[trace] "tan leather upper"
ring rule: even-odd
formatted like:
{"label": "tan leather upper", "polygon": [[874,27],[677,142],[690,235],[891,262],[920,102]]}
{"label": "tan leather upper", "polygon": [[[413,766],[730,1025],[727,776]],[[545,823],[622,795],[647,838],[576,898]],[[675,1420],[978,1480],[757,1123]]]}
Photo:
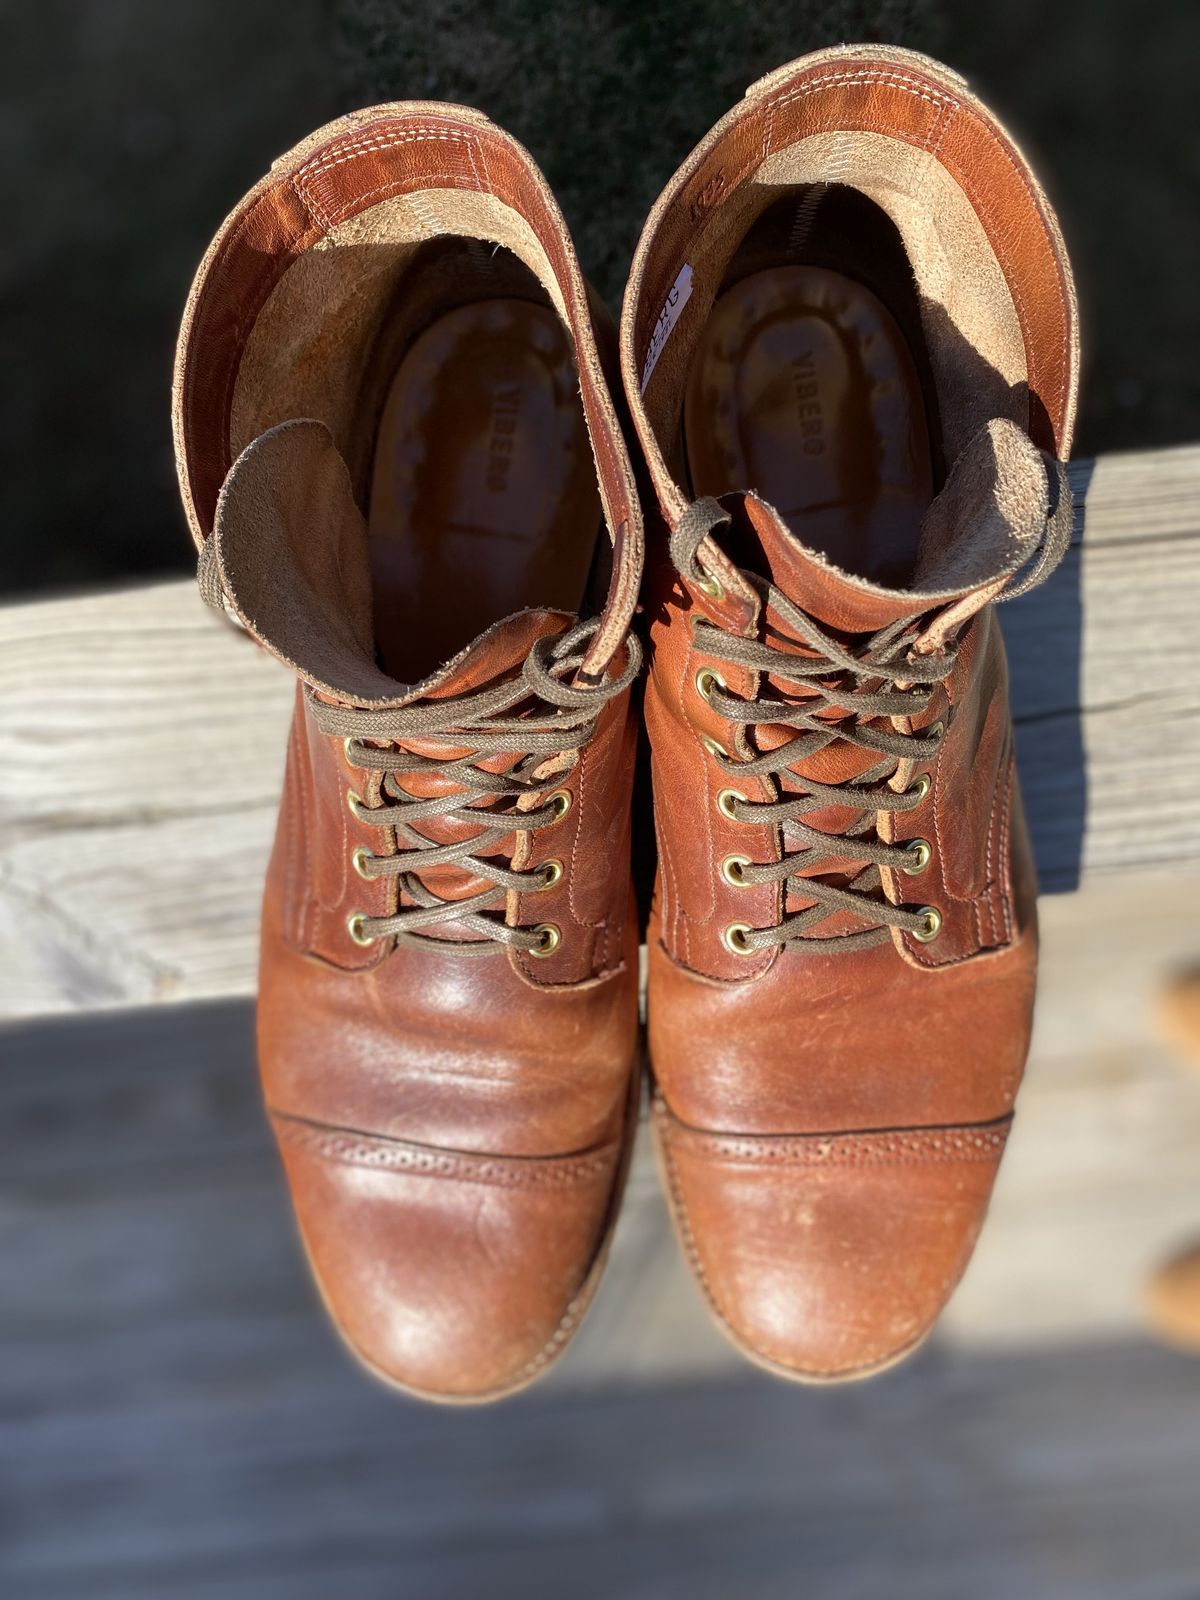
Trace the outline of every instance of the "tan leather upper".
{"label": "tan leather upper", "polygon": [[[476,112],[412,104],[378,108],[332,125],[282,159],[226,220],[198,273],[180,337],[175,416],[181,485],[196,542],[214,539],[213,563],[226,606],[300,677],[276,837],[265,888],[258,1024],[261,1073],[306,1248],[334,1319],[363,1361],[389,1380],[438,1399],[489,1398],[529,1381],[562,1349],[588,1300],[611,1230],[632,1133],[637,1083],[637,932],[630,881],[629,806],[635,736],[628,688],[600,710],[593,738],[574,756],[546,762],[545,786],[571,801],[557,822],[492,845],[494,855],[530,872],[552,857],[563,864],[559,882],[537,895],[509,892],[503,919],[513,928],[553,922],[562,940],[546,958],[494,945],[486,954],[458,954],[464,930],[444,921],[419,938],[354,941],[352,915],[386,918],[408,903],[395,876],[364,881],[353,865],[356,847],[381,860],[399,848],[394,834],[359,819],[381,800],[383,772],[353,765],[353,746],[322,732],[315,717],[322,703],[379,709],[440,702],[511,679],[537,641],[559,637],[575,619],[536,605],[505,618],[415,686],[387,680],[372,654],[363,550],[365,493],[355,462],[367,460],[330,375],[361,333],[367,298],[393,269],[388,227],[408,227],[418,242],[446,217],[516,250],[537,273],[570,338],[611,553],[611,577],[580,680],[600,684],[621,671],[641,575],[641,518],[594,331],[589,300],[561,215],[529,155]],[[481,879],[453,862],[428,868],[424,887],[449,904],[479,892]],[[471,818],[434,817],[421,830],[438,845],[473,837],[490,801]],[[402,748],[433,760],[452,760],[470,749],[466,738],[412,738]],[[400,781],[413,796],[454,795],[455,778],[424,770]],[[288,271],[298,264],[329,291],[341,323],[322,329],[322,299]],[[413,615],[454,605],[446,592],[411,596]],[[279,375],[248,393],[252,380],[279,350]],[[503,773],[521,748],[515,733],[513,751],[480,764]],[[402,316],[405,279],[383,284]],[[280,422],[271,407],[297,407],[310,419]],[[245,417],[266,431],[242,448]],[[276,294],[291,292],[293,312],[279,316]],[[412,200],[401,216],[385,203]]]}
{"label": "tan leather upper", "polygon": [[[1054,217],[1018,151],[957,78],[910,52],[858,47],[806,57],[757,84],[684,163],[654,207],[635,256],[621,327],[624,383],[664,522],[651,530],[646,589],[652,653],[645,714],[652,743],[659,869],[650,934],[649,1044],[658,1094],[656,1122],[677,1221],[695,1272],[720,1322],[752,1356],[796,1377],[851,1377],[889,1363],[927,1332],[967,1261],[985,1209],[1028,1047],[1036,963],[1035,882],[1015,777],[1003,644],[989,601],[1005,588],[1007,570],[977,571],[955,540],[992,538],[1005,507],[1045,520],[1043,472],[1018,430],[1047,452],[1066,455],[1072,425],[1077,357],[1073,288]],[[787,887],[731,885],[718,868],[732,852],[762,863],[780,860],[780,828],[726,818],[715,799],[731,783],[754,801],[773,798],[768,780],[732,778],[703,744],[707,738],[743,759],[772,744],[766,728],[755,747],[697,691],[697,673],[710,666],[691,625],[701,615],[727,632],[802,651],[739,575],[720,538],[706,540],[701,565],[720,588],[683,581],[667,556],[666,535],[693,496],[678,441],[690,358],[739,240],[791,170],[803,182],[858,182],[896,223],[914,266],[942,411],[946,466],[963,463],[927,517],[929,542],[949,579],[887,591],[806,552],[750,483],[728,484],[729,532],[790,602],[852,644],[899,618],[911,618],[918,650],[958,649],[954,667],[911,732],[943,721],[947,732],[930,762],[901,762],[892,787],[906,790],[924,770],[932,782],[917,810],[875,817],[880,841],[929,840],[932,859],[916,878],[885,868],[883,889],[892,902],[941,910],[941,934],[927,944],[896,928],[886,944],[816,955],[799,943],[739,953],[721,935],[734,922],[765,929],[806,904],[802,875]],[[839,741],[794,769],[782,792],[852,779],[870,764],[863,752]],[[664,305],[686,262],[691,293],[664,339]],[[836,835],[857,813],[833,805],[804,821]],[[722,664],[730,694],[753,695],[754,674]],[[926,198],[950,181],[959,197],[942,212]],[[839,912],[818,931],[831,937],[860,925]],[[964,330],[995,327],[995,345],[971,347]],[[853,844],[821,872],[855,871]],[[986,291],[995,305],[984,317],[974,302]]]}

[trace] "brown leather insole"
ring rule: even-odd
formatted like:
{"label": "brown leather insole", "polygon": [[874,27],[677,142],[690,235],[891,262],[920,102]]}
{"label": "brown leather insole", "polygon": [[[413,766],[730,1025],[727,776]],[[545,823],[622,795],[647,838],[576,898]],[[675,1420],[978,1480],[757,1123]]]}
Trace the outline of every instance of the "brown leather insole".
{"label": "brown leather insole", "polygon": [[440,316],[412,342],[395,373],[379,423],[369,501],[368,525],[377,650],[384,670],[403,681],[416,681],[446,661],[491,624],[527,606],[579,611],[601,522],[601,507],[569,342],[554,311],[529,301],[497,298],[466,305]]}
{"label": "brown leather insole", "polygon": [[693,491],[704,496],[751,489],[776,508],[794,535],[848,572],[885,584],[904,585],[915,564],[921,519],[933,494],[930,448],[920,381],[904,338],[887,308],[869,289],[844,275],[818,267],[788,266],[759,271],[733,284],[715,303],[693,358],[685,401],[684,440]]}

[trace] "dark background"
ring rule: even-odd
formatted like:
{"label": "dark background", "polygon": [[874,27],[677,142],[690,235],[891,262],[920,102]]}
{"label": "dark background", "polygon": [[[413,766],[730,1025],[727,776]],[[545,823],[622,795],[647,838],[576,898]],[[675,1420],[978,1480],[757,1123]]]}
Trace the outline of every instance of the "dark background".
{"label": "dark background", "polygon": [[4,364],[0,490],[0,594],[81,586],[188,567],[193,558],[177,503],[168,423],[172,343],[192,271],[221,219],[276,156],[324,120],[356,105],[411,96],[474,102],[528,143],[560,197],[586,269],[614,308],[645,211],[679,160],[754,78],[808,49],[845,39],[879,39],[931,51],[964,73],[1024,143],[1059,210],[1079,278],[1085,330],[1085,383],[1078,449],[1085,454],[1200,438],[1197,337],[1200,8],[1189,0],[1009,0],[990,6],[958,0],[770,0],[745,6],[718,0],[547,5],[528,0],[438,0],[423,6],[371,0],[0,0],[10,85],[1,108],[8,226],[0,268]]}

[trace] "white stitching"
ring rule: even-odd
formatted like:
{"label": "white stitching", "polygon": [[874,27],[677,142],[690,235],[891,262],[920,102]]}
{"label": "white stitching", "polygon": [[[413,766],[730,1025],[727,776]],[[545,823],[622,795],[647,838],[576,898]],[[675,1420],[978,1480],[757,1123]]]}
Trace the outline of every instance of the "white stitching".
{"label": "white stitching", "polygon": [[342,148],[338,155],[328,155],[305,164],[296,170],[294,177],[306,182],[335,167],[365,154],[383,151],[406,143],[436,140],[465,144],[473,143],[473,137],[460,132],[423,126],[409,130],[403,130],[384,138],[371,138],[360,140]]}
{"label": "white stitching", "polygon": [[917,86],[907,79],[892,73],[876,71],[835,72],[812,79],[771,104],[772,111],[776,111],[811,94],[835,85],[842,86],[874,82],[886,83],[927,102],[943,108],[956,107],[960,102],[938,92]]}

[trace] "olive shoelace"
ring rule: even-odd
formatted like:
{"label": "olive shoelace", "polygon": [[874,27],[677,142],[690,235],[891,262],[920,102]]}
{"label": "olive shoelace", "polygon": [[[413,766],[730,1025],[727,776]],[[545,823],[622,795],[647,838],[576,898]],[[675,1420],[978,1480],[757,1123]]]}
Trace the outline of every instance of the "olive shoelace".
{"label": "olive shoelace", "polygon": [[[746,698],[731,693],[718,671],[704,668],[696,676],[696,688],[719,716],[745,729],[751,750],[757,727],[790,727],[794,735],[776,748],[740,761],[709,740],[709,750],[724,775],[773,781],[778,799],[754,802],[731,787],[720,792],[717,805],[733,822],[784,827],[800,849],[782,851],[779,861],[758,864],[743,856],[727,856],[720,870],[737,885],[794,884],[810,905],[765,929],[734,922],[723,934],[727,946],[739,954],[799,943],[808,951],[829,953],[860,949],[888,941],[894,927],[926,943],[937,936],[942,918],[936,907],[897,905],[884,896],[882,868],[917,875],[928,865],[932,847],[921,839],[892,844],[877,838],[878,813],[906,814],[921,805],[932,782],[927,772],[902,791],[891,786],[902,764],[932,762],[945,734],[940,722],[910,733],[869,725],[878,719],[919,719],[928,712],[936,688],[953,670],[957,652],[951,644],[938,654],[914,654],[913,647],[921,631],[921,618],[906,617],[875,632],[858,651],[846,648],[762,576],[737,569],[762,603],[809,653],[798,654],[725,631],[698,615],[693,628],[698,652],[775,681],[796,685],[803,697],[798,704],[763,690]],[[671,535],[671,558],[684,581],[710,592],[714,585],[696,563],[701,541],[731,518],[715,499],[705,498],[688,507]],[[792,769],[839,742],[880,758],[851,780],[826,784]],[[1001,596],[1008,599],[1041,581],[1061,560],[1070,538],[1069,497],[1066,513],[1049,519],[1042,545],[1029,567]],[[828,808],[850,809],[859,815],[837,835],[820,830],[803,819]],[[863,929],[824,938],[810,931],[839,911],[868,924]],[[841,884],[813,875],[824,867],[846,873]],[[804,792],[783,792],[782,778]]]}
{"label": "olive shoelace", "polygon": [[[627,637],[625,666],[619,675],[593,683],[572,682],[584,660],[584,647],[600,626],[592,619],[558,636],[536,640],[518,677],[464,696],[388,710],[353,709],[314,699],[309,702],[320,732],[343,739],[349,765],[382,774],[380,804],[369,806],[351,792],[349,806],[360,823],[394,831],[398,850],[389,856],[356,850],[353,864],[363,879],[395,878],[412,905],[380,918],[357,913],[349,919],[351,936],[363,946],[388,937],[434,943],[420,930],[451,922],[477,936],[470,940],[436,939],[439,951],[480,955],[501,946],[547,956],[560,942],[555,925],[510,926],[498,910],[509,892],[528,893],[548,889],[562,877],[563,865],[554,860],[527,871],[516,870],[486,853],[512,834],[530,834],[562,818],[571,804],[569,790],[547,791],[547,779],[536,774],[547,760],[580,751],[592,739],[602,707],[628,687],[641,668],[641,647],[634,634]],[[434,867],[457,866],[489,886],[463,899],[443,899],[426,886],[421,875]],[[481,827],[472,836],[453,843],[437,843],[420,832],[418,824],[438,817]],[[403,787],[403,778],[431,774],[450,780],[456,791],[431,798],[417,797]],[[432,739],[467,752],[441,759],[404,750],[403,743]],[[479,762],[516,752],[516,763],[500,773],[489,770]]]}

